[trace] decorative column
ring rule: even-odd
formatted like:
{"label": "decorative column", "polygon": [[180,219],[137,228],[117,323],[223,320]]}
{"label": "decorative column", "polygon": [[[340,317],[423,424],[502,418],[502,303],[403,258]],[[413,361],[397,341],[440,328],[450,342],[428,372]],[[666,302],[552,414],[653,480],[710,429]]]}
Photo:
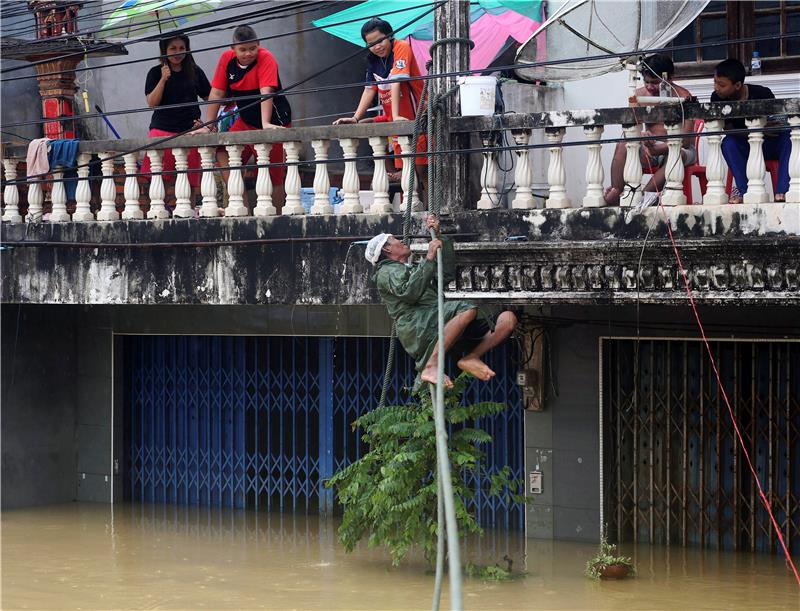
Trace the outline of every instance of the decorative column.
{"label": "decorative column", "polygon": [[163,170],[162,161],[162,150],[151,149],[146,152],[150,160],[150,168],[153,173],[150,178],[149,192],[150,206],[147,215],[147,219],[165,219],[170,217],[169,212],[165,206],[165,189],[162,175],[159,173]]}
{"label": "decorative column", "polygon": [[800,115],[789,116],[788,121],[791,127],[791,151],[788,166],[788,171],[790,179],[789,189],[786,195],[786,202],[791,203],[800,204]]}
{"label": "decorative column", "polygon": [[[17,184],[14,182],[17,178],[17,169],[18,159],[3,158],[3,164],[7,183],[3,192],[5,207],[2,217],[3,222],[17,223],[22,222],[22,217],[19,212],[19,190]],[[29,181],[29,193],[35,183],[34,181]],[[29,207],[30,205],[30,195],[29,197]]]}
{"label": "decorative column", "polygon": [[116,209],[116,188],[113,177],[114,169],[114,152],[104,152],[99,154],[101,161],[101,170],[103,177],[101,184],[101,207],[97,215],[97,221],[114,221],[119,220],[120,216]]}
{"label": "decorative column", "polygon": [[27,195],[28,203],[28,209],[25,221],[31,223],[38,223],[42,221],[43,213],[43,205],[44,195],[41,183],[37,180],[28,181],[28,191]]}
{"label": "decorative column", "polygon": [[77,168],[78,178],[75,195],[76,203],[76,208],[71,220],[77,222],[81,222],[94,221],[94,216],[91,210],[91,190],[88,178],[90,171],[89,165],[92,155],[89,153],[80,153],[77,158],[78,170]]}
{"label": "decorative column", "polygon": [[50,222],[66,222],[70,221],[70,216],[67,211],[66,204],[67,199],[66,192],[63,180],[63,169],[60,165],[51,169],[53,178],[51,193],[51,198],[52,210],[49,218]]}
{"label": "decorative column", "polygon": [[202,204],[199,213],[201,217],[218,217],[220,213],[217,198],[217,188],[214,173],[214,164],[216,147],[205,146],[198,149],[201,159],[201,167],[203,170],[201,178],[201,185]]}
{"label": "decorative column", "polygon": [[373,202],[370,208],[370,213],[375,214],[383,214],[392,212],[392,207],[388,192],[389,188],[388,176],[385,165],[385,159],[378,159],[377,157],[385,156],[387,142],[386,138],[378,136],[369,137],[369,143],[375,157],[372,185],[373,193]]}
{"label": "decorative column", "polygon": [[225,211],[225,217],[240,216],[248,216],[248,209],[244,202],[244,184],[241,170],[243,146],[239,145],[226,145],[228,156],[229,173],[228,180],[228,205]]}
{"label": "decorative column", "polygon": [[266,143],[260,143],[255,145],[258,168],[256,186],[257,201],[253,212],[255,216],[272,216],[277,214],[277,210],[273,204],[272,198],[273,188],[269,171],[269,156],[272,148],[272,144]]}
{"label": "decorative column", "polygon": [[[706,176],[708,181],[706,193],[703,197],[703,205],[723,205],[728,203],[728,196],[725,191],[725,175],[726,167],[722,153],[721,144],[723,136],[719,134],[709,134],[707,138]],[[705,122],[705,131],[712,132],[721,132],[724,128],[724,120],[711,120]]]}
{"label": "decorative column", "polygon": [[[500,205],[500,198],[497,186],[498,175],[497,160],[496,153],[490,149],[482,152],[483,162],[480,177],[481,191],[481,195],[477,203],[477,209],[485,209],[498,208]],[[484,148],[487,149],[492,145],[492,140],[488,134],[481,134],[482,143]]]}
{"label": "decorative column", "polygon": [[348,214],[363,213],[364,209],[360,201],[359,191],[360,185],[355,159],[357,151],[358,139],[352,138],[341,138],[339,141],[344,153],[345,165],[342,187],[344,194],[344,201],[342,205],[342,212]]}
{"label": "decorative column", "polygon": [[550,157],[548,172],[549,196],[545,206],[548,208],[568,208],[572,206],[571,202],[566,194],[566,175],[563,160],[563,151],[561,144],[566,131],[564,127],[558,127],[556,128],[546,128],[545,133],[547,141],[552,145],[549,149]]}
{"label": "decorative column", "polygon": [[[401,182],[404,198],[404,206],[411,204],[413,211],[421,211],[423,207],[418,195],[418,187],[416,179],[414,182],[414,191],[408,192],[411,185],[411,177],[413,172],[415,172],[415,158],[412,156],[404,156],[402,159],[402,167]],[[398,142],[401,148],[401,153],[405,155],[412,155],[412,137],[407,135],[405,136],[398,136]]]}
{"label": "decorative column", "polygon": [[315,170],[313,188],[314,186],[314,202],[310,212],[313,214],[333,214],[333,207],[330,202],[330,184],[328,166],[326,162],[328,159],[328,151],[330,144],[330,140],[312,140],[312,146],[314,150],[316,163]]}
{"label": "decorative column", "polygon": [[[530,150],[526,148],[522,148],[514,151],[517,157],[515,172],[515,180],[516,194],[512,204],[512,209],[529,209],[537,207],[531,190],[532,180],[532,166],[530,156]],[[530,143],[531,134],[530,130],[512,131],[515,143],[519,146],[526,147]]]}
{"label": "decorative column", "polygon": [[137,170],[137,154],[133,153],[124,155],[125,168],[126,176],[124,186],[124,192],[125,200],[124,209],[122,213],[122,219],[142,219],[144,216],[139,204],[139,188],[137,178],[135,175]]}
{"label": "decorative column", "polygon": [[[743,195],[743,202],[747,204],[756,204],[765,203],[769,201],[764,182],[765,168],[763,152],[763,132],[757,131],[748,131],[749,155],[746,167],[746,173],[748,180],[747,192]],[[746,126],[750,129],[764,129],[767,121],[766,117],[745,118]]]}
{"label": "decorative column", "polygon": [[301,183],[298,164],[301,147],[301,142],[293,141],[284,143],[284,148],[286,153],[287,169],[285,185],[286,198],[284,207],[282,209],[282,214],[289,215],[300,215],[305,214],[305,210],[302,205],[301,198]]}
{"label": "decorative column", "polygon": [[587,192],[583,199],[583,207],[601,207],[606,206],[605,199],[603,193],[604,170],[602,165],[601,152],[601,145],[599,141],[602,136],[604,129],[603,125],[583,126],[585,138],[592,143],[587,145],[588,155],[587,166],[585,174],[587,186]]}
{"label": "decorative column", "polygon": [[[637,140],[625,141],[626,154],[625,163],[623,169],[623,177],[625,184],[620,195],[620,207],[629,207],[638,205],[641,201],[643,196],[640,188],[643,174],[643,170],[640,155],[640,142]],[[641,130],[639,124],[635,125],[623,125],[623,133],[627,139],[636,138],[641,137]]]}
{"label": "decorative column", "polygon": [[[667,140],[668,152],[665,164],[665,184],[662,192],[661,201],[664,206],[686,205],[687,200],[683,190],[684,166],[681,151],[682,139],[674,137]],[[668,136],[675,136],[682,133],[682,123],[665,123]]]}
{"label": "decorative column", "polygon": [[175,158],[176,176],[175,188],[176,206],[173,212],[173,218],[189,218],[193,217],[194,213],[191,206],[191,187],[188,178],[188,150],[185,148],[173,148],[172,151]]}

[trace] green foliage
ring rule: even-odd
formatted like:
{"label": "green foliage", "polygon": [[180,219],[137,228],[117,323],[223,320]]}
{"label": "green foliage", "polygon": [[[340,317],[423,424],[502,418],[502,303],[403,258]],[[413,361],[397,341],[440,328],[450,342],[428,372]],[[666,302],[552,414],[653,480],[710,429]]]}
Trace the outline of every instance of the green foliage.
{"label": "green foliage", "polygon": [[617,564],[622,564],[628,566],[633,574],[633,564],[631,558],[617,555],[617,545],[609,544],[604,533],[601,537],[599,549],[597,553],[592,559],[588,561],[586,566],[585,575],[590,578],[596,580],[600,578],[600,574],[603,569],[609,566]]}
{"label": "green foliage", "polygon": [[[370,547],[385,545],[391,553],[393,564],[399,564],[413,546],[418,546],[430,562],[435,558],[437,533],[436,462],[435,429],[429,390],[425,384],[413,398],[414,402],[407,405],[382,407],[363,415],[352,424],[364,431],[362,439],[371,449],[362,458],[340,471],[324,484],[328,487],[334,487],[344,510],[343,520],[338,532],[340,541],[347,551],[352,551],[359,541],[366,538]],[[492,441],[491,436],[482,430],[465,426],[452,433],[448,440],[459,534],[482,532],[473,515],[468,512],[464,503],[475,495],[464,483],[464,476],[470,474],[490,478],[490,494],[517,502],[524,502],[520,482],[511,479],[511,473],[508,466],[493,474],[486,473],[484,446]],[[465,425],[478,418],[495,414],[507,408],[504,404],[487,402],[466,406],[460,404],[462,393],[472,378],[463,373],[454,382],[454,388],[445,394],[445,417],[449,423]]]}

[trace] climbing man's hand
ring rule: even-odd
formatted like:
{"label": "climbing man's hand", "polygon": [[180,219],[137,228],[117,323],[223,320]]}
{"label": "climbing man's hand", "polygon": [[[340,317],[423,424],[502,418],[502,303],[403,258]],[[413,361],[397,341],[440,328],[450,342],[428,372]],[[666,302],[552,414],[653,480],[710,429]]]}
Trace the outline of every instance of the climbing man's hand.
{"label": "climbing man's hand", "polygon": [[442,244],[441,240],[435,239],[430,242],[428,247],[427,260],[432,261],[436,259],[436,252],[441,248]]}
{"label": "climbing man's hand", "polygon": [[439,221],[436,216],[432,214],[427,216],[426,221],[428,230],[432,229],[438,236],[439,230]]}

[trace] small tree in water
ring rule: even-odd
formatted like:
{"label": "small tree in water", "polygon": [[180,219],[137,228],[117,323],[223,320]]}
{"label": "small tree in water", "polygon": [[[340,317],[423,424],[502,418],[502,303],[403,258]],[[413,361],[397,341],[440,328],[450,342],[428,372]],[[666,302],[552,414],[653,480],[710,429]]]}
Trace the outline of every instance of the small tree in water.
{"label": "small tree in water", "polygon": [[[429,388],[425,384],[414,396],[415,401],[406,405],[378,408],[358,418],[352,427],[364,429],[363,441],[371,448],[367,454],[333,476],[325,485],[334,488],[344,509],[343,521],[338,531],[340,541],[347,551],[352,551],[360,540],[366,537],[371,548],[383,543],[389,550],[394,564],[399,564],[413,546],[420,546],[428,562],[435,560],[437,532],[437,498],[435,429]],[[488,495],[501,497],[507,501],[524,502],[520,482],[512,479],[508,465],[495,473],[488,473],[485,468],[485,451],[481,448],[492,441],[491,435],[481,429],[467,426],[478,418],[497,414],[508,407],[503,403],[484,402],[466,406],[461,405],[461,396],[472,378],[463,373],[445,395],[445,413],[447,422],[458,427],[448,438],[456,513],[460,534],[483,532],[474,517],[467,509],[466,503],[474,497],[474,492],[464,482],[471,474],[473,481],[490,481]]]}

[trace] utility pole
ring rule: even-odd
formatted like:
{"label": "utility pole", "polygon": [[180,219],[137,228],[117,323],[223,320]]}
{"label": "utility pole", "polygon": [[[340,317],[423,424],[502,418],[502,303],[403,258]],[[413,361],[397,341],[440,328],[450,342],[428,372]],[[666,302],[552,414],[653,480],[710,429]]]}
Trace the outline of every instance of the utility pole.
{"label": "utility pole", "polygon": [[[444,163],[444,199],[442,212],[451,213],[465,209],[469,190],[468,170],[469,160],[465,155],[448,155]],[[444,4],[436,9],[434,20],[434,40],[457,38],[470,39],[470,5],[468,0],[447,0]],[[460,42],[451,42],[433,51],[433,73],[447,73],[469,69],[470,61],[470,45]],[[450,150],[469,148],[469,134],[450,134],[446,132],[444,141],[437,144],[437,149]],[[457,76],[431,80],[430,87],[434,94],[444,93],[456,84]],[[460,105],[458,93],[447,99],[447,117],[460,116]]]}

